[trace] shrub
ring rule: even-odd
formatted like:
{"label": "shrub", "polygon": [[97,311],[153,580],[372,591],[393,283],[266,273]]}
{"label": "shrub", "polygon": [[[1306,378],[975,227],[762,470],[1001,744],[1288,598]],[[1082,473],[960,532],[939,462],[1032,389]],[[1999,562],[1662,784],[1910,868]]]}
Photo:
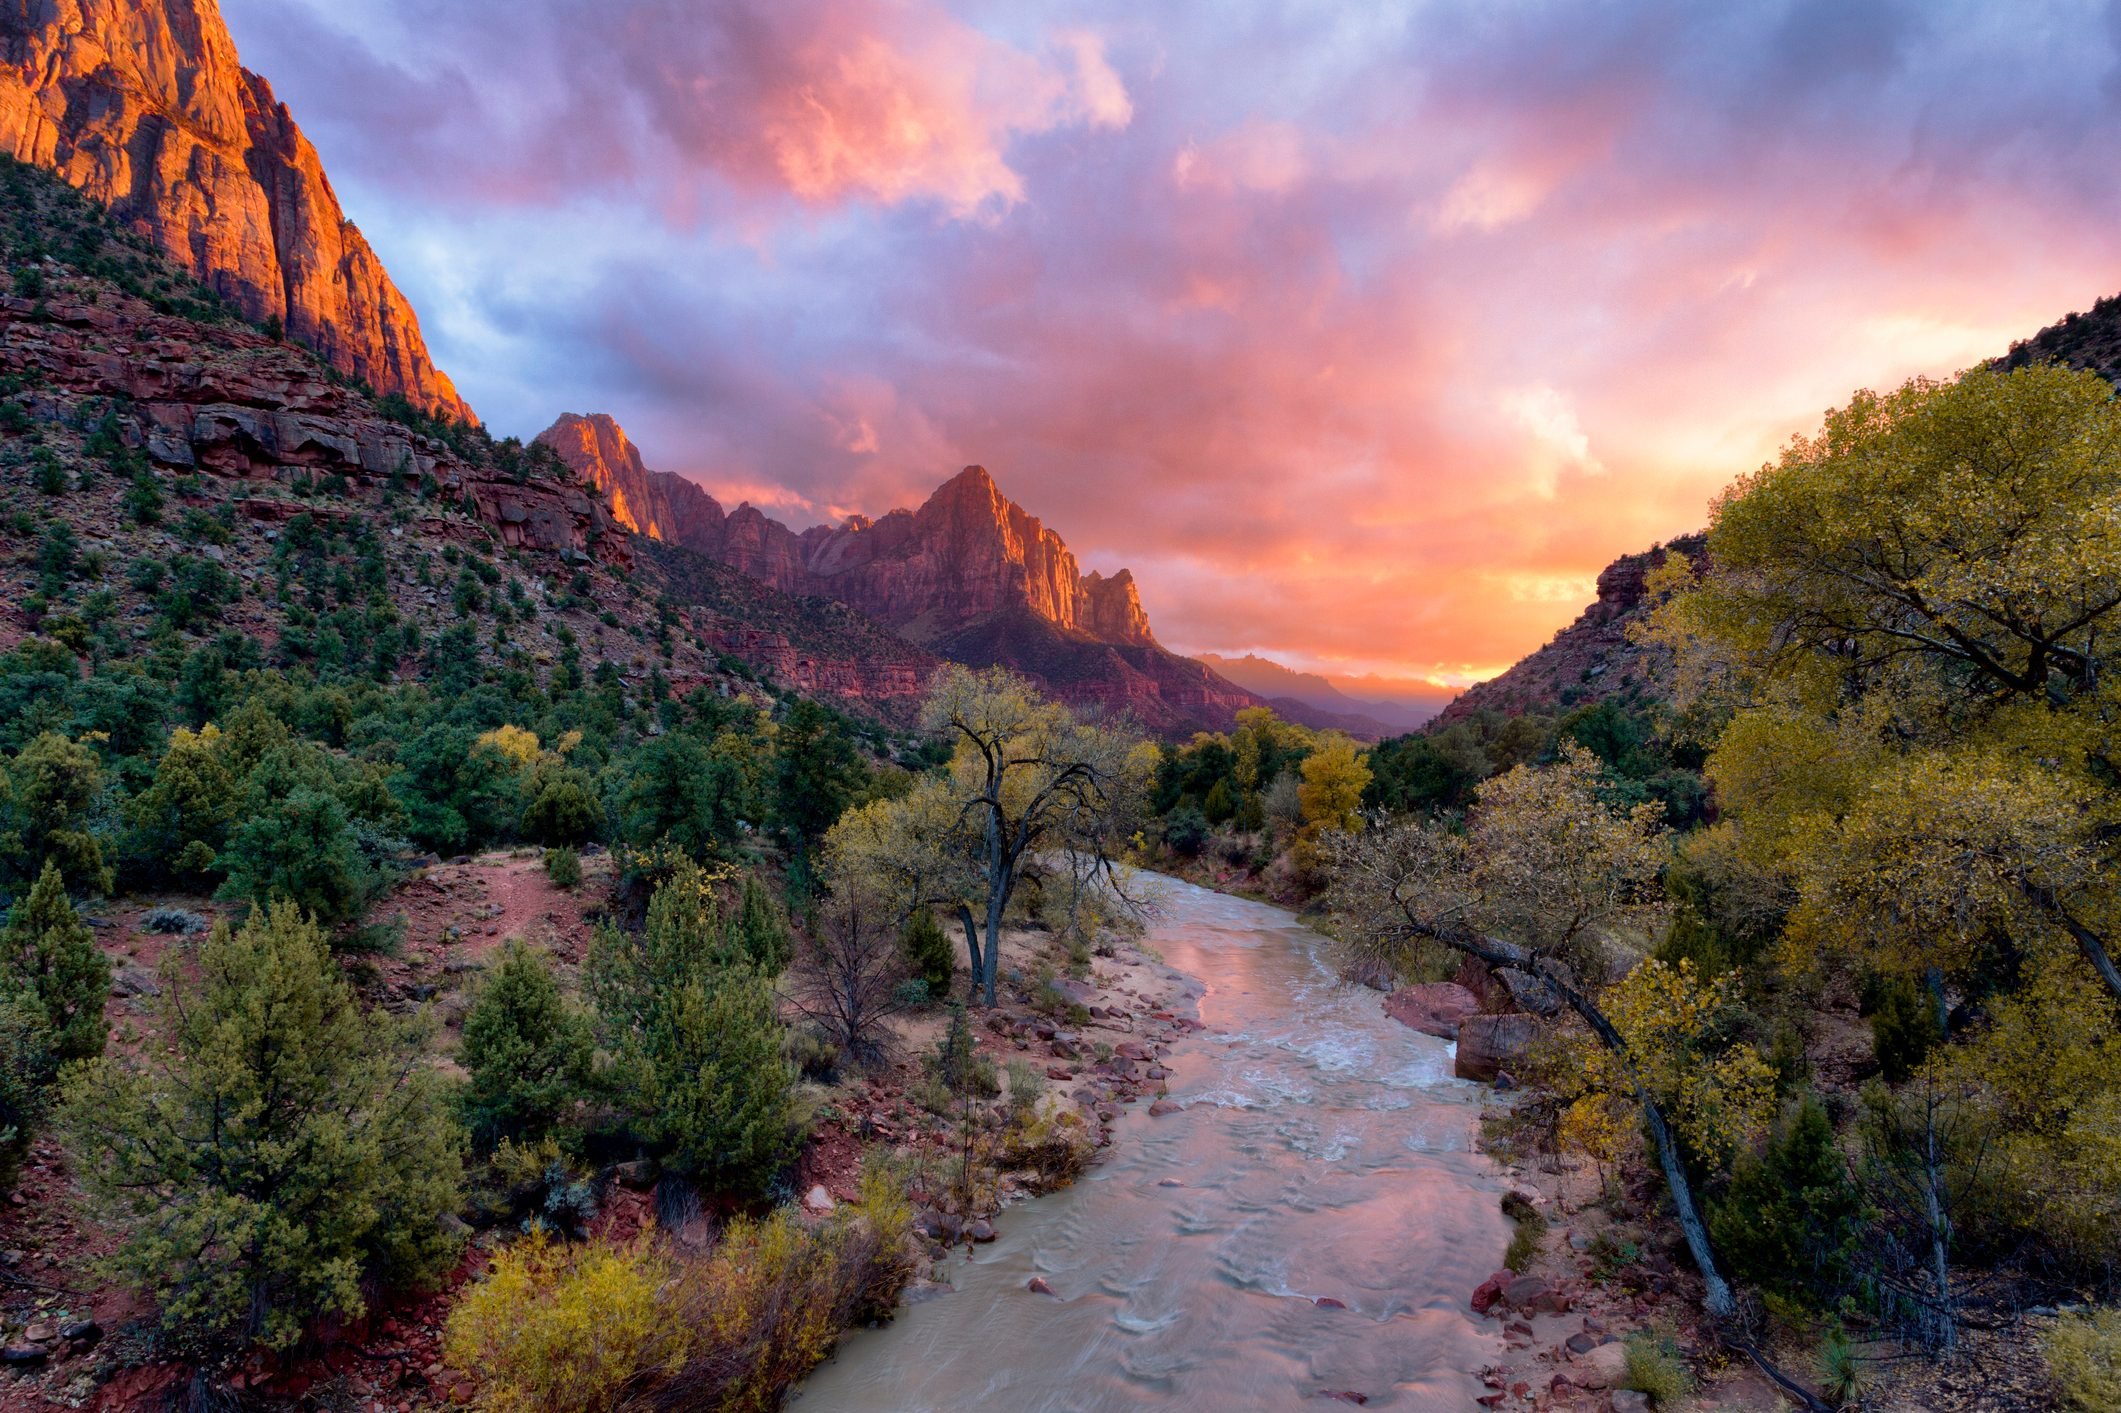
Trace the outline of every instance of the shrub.
{"label": "shrub", "polygon": [[14,994],[34,1003],[42,1012],[49,1032],[45,1042],[56,1060],[80,1059],[102,1054],[107,1036],[104,1008],[109,989],[110,963],[95,944],[93,933],[77,916],[56,867],[48,860],[26,899],[17,902],[0,937],[0,996]]}
{"label": "shrub", "polygon": [[738,913],[733,930],[735,940],[751,963],[769,975],[777,975],[787,966],[792,950],[789,925],[755,874],[747,874],[742,887]]}
{"label": "shrub", "polygon": [[199,913],[186,909],[170,907],[157,907],[142,915],[140,922],[142,929],[150,933],[169,935],[196,935],[208,931],[211,925],[210,919]]}
{"label": "shrub", "polygon": [[1672,1406],[1692,1392],[1693,1379],[1670,1336],[1639,1331],[1627,1337],[1625,1345],[1626,1370],[1623,1387],[1645,1393],[1658,1408]]}
{"label": "shrub", "polygon": [[1019,1125],[1028,1122],[1046,1091],[1047,1081],[1042,1071],[1032,1062],[1022,1059],[1011,1059],[1006,1065],[1008,1110],[1011,1121]]}
{"label": "shrub", "polygon": [[1856,1259],[1865,1227],[1864,1201],[1852,1181],[1825,1111],[1809,1097],[1772,1134],[1759,1155],[1741,1155],[1725,1197],[1711,1205],[1708,1216],[1712,1239],[1734,1276],[1817,1309],[1830,1307],[1854,1287]]}
{"label": "shrub", "polygon": [[10,1184],[36,1127],[43,1119],[56,1061],[50,1049],[50,1031],[42,1008],[26,996],[0,996],[0,1185]]}
{"label": "shrub", "polygon": [[303,786],[268,805],[233,831],[221,861],[229,873],[218,896],[264,905],[284,898],[321,921],[334,922],[353,916],[370,897],[373,879],[356,852],[354,835],[344,806],[334,796]]}
{"label": "shrub", "polygon": [[1874,1051],[1883,1078],[1890,1084],[1900,1085],[1911,1078],[1940,1038],[1934,1002],[1929,992],[1912,978],[1893,977],[1877,979],[1868,989],[1873,1008],[1869,1017],[1874,1039]]}
{"label": "shrub", "polygon": [[1164,841],[1177,855],[1190,858],[1198,855],[1205,846],[1210,834],[1210,824],[1199,809],[1190,805],[1181,805],[1170,813],[1165,820],[1162,831]]}
{"label": "shrub", "polygon": [[1528,1271],[1532,1262],[1543,1248],[1548,1231],[1548,1223],[1543,1213],[1521,1200],[1514,1204],[1509,1200],[1518,1194],[1510,1193],[1504,1199],[1504,1209],[1515,1223],[1515,1229],[1503,1260],[1504,1267],[1521,1274]]}
{"label": "shrub", "polygon": [[543,864],[549,879],[555,886],[565,890],[571,890],[579,886],[583,876],[579,854],[572,847],[548,848],[543,855]]}
{"label": "shrub", "polygon": [[900,936],[901,949],[909,968],[917,979],[925,983],[927,998],[941,1000],[949,995],[954,969],[954,951],[949,939],[929,909],[917,908],[907,922]]}
{"label": "shrub", "polygon": [[543,955],[511,942],[465,1018],[459,1060],[470,1078],[461,1099],[467,1124],[476,1142],[488,1145],[500,1139],[538,1139],[550,1134],[566,1117],[590,1084],[593,1042],[588,1020],[568,1006]]}
{"label": "shrub", "polygon": [[2109,1308],[2081,1313],[2063,1313],[2042,1341],[2049,1365],[2065,1406],[2094,1413],[2121,1408],[2121,1308]]}
{"label": "shrub", "polygon": [[68,1076],[59,1123],[93,1201],[126,1235],[114,1264],[155,1297],[165,1329],[185,1345],[287,1347],[317,1316],[359,1316],[366,1282],[422,1282],[448,1267],[455,1247],[438,1220],[457,1206],[463,1139],[413,1023],[362,1013],[316,925],[282,902],[254,914],[239,933],[219,925],[198,951],[196,985],[174,964],[165,969],[164,1015],[172,1046],[150,1046],[144,1067],[97,1059]]}
{"label": "shrub", "polygon": [[603,825],[603,812],[581,771],[569,769],[548,771],[541,769],[533,778],[531,799],[525,808],[519,825],[524,836],[534,842],[553,845],[575,845],[593,837]]}
{"label": "shrub", "polygon": [[1839,1408],[1859,1405],[1869,1393],[1870,1383],[1853,1343],[1845,1331],[1837,1327],[1829,1333],[1823,1345],[1821,1355],[1821,1374],[1823,1391]]}
{"label": "shrub", "polygon": [[678,1371],[694,1338],[690,1326],[670,1319],[661,1295],[673,1267],[645,1236],[623,1247],[601,1242],[575,1248],[535,1235],[496,1255],[488,1275],[460,1297],[446,1324],[445,1351],[451,1362],[480,1376],[483,1406],[501,1413],[600,1413],[614,1408],[646,1378]]}

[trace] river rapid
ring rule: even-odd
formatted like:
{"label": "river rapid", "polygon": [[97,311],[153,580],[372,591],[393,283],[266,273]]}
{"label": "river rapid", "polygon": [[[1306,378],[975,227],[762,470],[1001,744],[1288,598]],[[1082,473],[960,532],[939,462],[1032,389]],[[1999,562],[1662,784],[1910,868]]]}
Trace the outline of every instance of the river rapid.
{"label": "river rapid", "polygon": [[[947,1266],[956,1292],[904,1310],[890,1326],[851,1334],[798,1395],[802,1412],[978,1411],[1321,1409],[1323,1394],[1360,1394],[1371,1408],[1471,1410],[1482,1389],[1474,1372],[1500,1356],[1500,1339],[1470,1314],[1467,1296],[1498,1264],[1508,1236],[1495,1168],[1472,1149],[1483,1088],[1451,1077],[1451,1046],[1386,1018],[1378,994],[1337,982],[1324,940],[1283,910],[1160,878],[1147,944],[1202,985],[1198,1014],[1207,1028],[1175,1044],[1164,1062],[1181,1113],[1152,1118],[1138,1105],[1118,1122],[1106,1157],[1072,1188],[1007,1210],[998,1240]],[[1026,1290],[1032,1277],[1044,1277],[1052,1296]]]}

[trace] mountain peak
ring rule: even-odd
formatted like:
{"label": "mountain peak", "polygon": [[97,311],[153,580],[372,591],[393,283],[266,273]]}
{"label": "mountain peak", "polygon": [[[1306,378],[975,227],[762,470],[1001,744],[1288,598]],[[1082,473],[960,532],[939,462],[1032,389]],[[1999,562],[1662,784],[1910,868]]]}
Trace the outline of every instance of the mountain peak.
{"label": "mountain peak", "polygon": [[380,393],[401,395],[420,408],[469,422],[477,418],[431,361],[415,314],[357,228],[346,219],[312,145],[262,79],[239,66],[235,45],[215,5],[183,0],[70,0],[64,4],[0,4],[0,151],[52,171],[141,233],[254,322],[278,321],[286,336]]}

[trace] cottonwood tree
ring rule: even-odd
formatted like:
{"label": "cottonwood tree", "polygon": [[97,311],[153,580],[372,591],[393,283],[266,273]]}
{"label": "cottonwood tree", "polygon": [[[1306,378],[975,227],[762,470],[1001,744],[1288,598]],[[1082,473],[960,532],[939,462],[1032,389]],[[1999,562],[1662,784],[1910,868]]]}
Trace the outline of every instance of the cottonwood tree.
{"label": "cottonwood tree", "polygon": [[[1719,1319],[1735,1313],[1735,1296],[1716,1262],[1669,1108],[1680,1096],[1671,1046],[1633,1045],[1601,1000],[1629,959],[1623,938],[1648,935],[1664,911],[1658,877],[1669,852],[1655,804],[1616,809],[1602,798],[1603,772],[1595,758],[1578,746],[1566,745],[1557,764],[1543,768],[1518,767],[1483,786],[1462,833],[1411,819],[1387,823],[1361,834],[1327,837],[1328,902],[1343,931],[1376,947],[1441,945],[1549,988],[1583,1023],[1612,1061],[1615,1082],[1639,1105],[1690,1252],[1705,1281],[1707,1310]],[[1633,991],[1623,991],[1622,1020],[1639,1009]]]}
{"label": "cottonwood tree", "polygon": [[[2102,377],[2046,367],[1967,373],[1948,383],[1917,379],[1890,393],[1863,393],[1718,502],[1708,542],[1709,572],[1698,576],[1674,556],[1652,585],[1666,595],[1650,634],[1678,650],[1682,683],[1730,717],[1708,765],[1724,810],[1748,829],[1761,850],[1803,872],[1845,845],[1861,851],[1851,865],[1815,884],[1875,921],[1898,906],[1898,888],[1917,883],[1925,922],[1948,916],[1954,938],[2007,915],[2014,940],[2075,948],[2113,998],[2121,998],[2115,941],[2121,905],[2114,883],[2121,805],[2111,733],[2110,661],[2121,625],[2121,539],[2112,522],[2121,489],[2121,406]],[[1947,824],[1943,838],[1923,839],[1927,822]]]}
{"label": "cottonwood tree", "polygon": [[943,906],[955,915],[965,935],[974,997],[995,1004],[1000,935],[1021,881],[1044,864],[1057,861],[1072,900],[1126,895],[1114,862],[1122,841],[1131,832],[1155,771],[1155,750],[1126,731],[1077,721],[1065,707],[1041,699],[1022,679],[1000,668],[979,672],[953,665],[938,674],[923,709],[923,725],[953,743],[953,758],[944,775],[922,779],[907,796],[851,810],[827,837],[830,871],[839,884],[857,883],[890,902],[901,919],[920,906]]}

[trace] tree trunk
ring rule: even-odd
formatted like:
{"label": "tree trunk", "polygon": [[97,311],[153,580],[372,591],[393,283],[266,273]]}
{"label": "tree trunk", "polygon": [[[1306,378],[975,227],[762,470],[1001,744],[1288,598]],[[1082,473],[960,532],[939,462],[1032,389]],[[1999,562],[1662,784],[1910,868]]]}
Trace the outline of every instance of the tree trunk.
{"label": "tree trunk", "polygon": [[1925,1104],[1922,1163],[1922,1197],[1931,1239],[1931,1278],[1934,1284],[1934,1304],[1923,1322],[1934,1349],[1948,1354],[1956,1344],[1956,1323],[1952,1311],[1949,1278],[1949,1246],[1952,1226],[1944,1204],[1944,1162],[1937,1134],[1934,1092]]}
{"label": "tree trunk", "polygon": [[984,974],[979,932],[971,910],[967,905],[959,903],[959,918],[965,934],[970,974],[968,997],[977,1004],[981,994],[981,985]]}
{"label": "tree trunk", "polygon": [[997,1004],[997,982],[1000,935],[1009,893],[1013,888],[1013,875],[1006,874],[990,894],[986,930],[985,1004],[990,1008]]}
{"label": "tree trunk", "polygon": [[1733,1291],[1716,1266],[1706,1227],[1695,1203],[1676,1139],[1656,1102],[1638,1093],[1675,1209],[1684,1239],[1705,1283],[1704,1308],[1713,1319],[1724,1320],[1736,1313]]}
{"label": "tree trunk", "polygon": [[2020,887],[2027,896],[2059,923],[2069,933],[2104,984],[2117,1000],[2121,1000],[2121,972],[2103,938],[2070,913],[2051,889],[2021,880]]}

